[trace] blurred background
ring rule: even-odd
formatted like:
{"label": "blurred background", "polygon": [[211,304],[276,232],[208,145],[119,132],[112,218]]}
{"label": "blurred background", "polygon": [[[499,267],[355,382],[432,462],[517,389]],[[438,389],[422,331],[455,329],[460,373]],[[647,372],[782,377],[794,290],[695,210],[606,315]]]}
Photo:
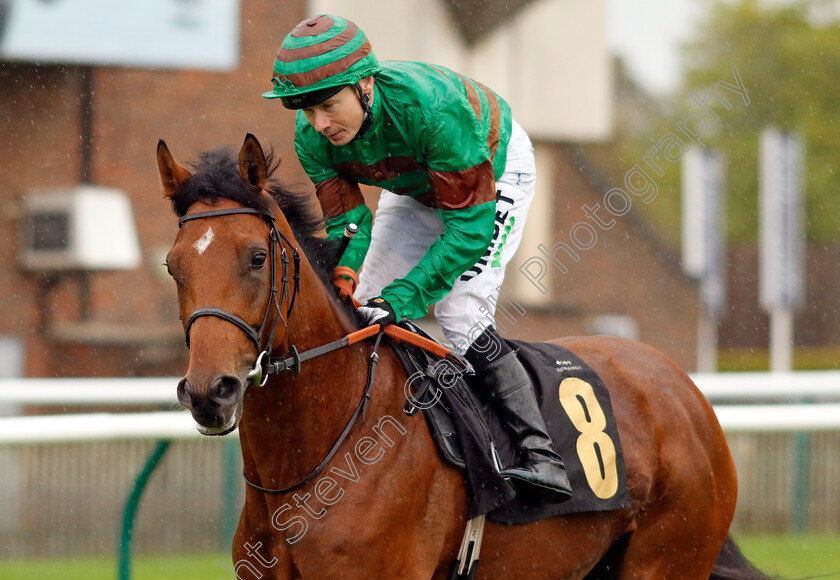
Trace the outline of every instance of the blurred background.
{"label": "blurred background", "polygon": [[[749,403],[828,403],[840,397],[840,275],[840,176],[835,159],[840,137],[840,3],[836,0],[591,0],[394,0],[381,4],[359,0],[131,0],[0,0],[0,384],[2,417],[170,410],[176,381],[187,362],[174,285],[161,265],[178,228],[160,189],[154,153],[161,137],[180,162],[221,144],[239,145],[249,131],[281,156],[280,180],[312,190],[292,148],[294,114],[259,95],[269,89],[275,51],[288,31],[305,16],[325,12],[346,16],[363,28],[381,60],[419,60],[446,65],[495,89],[509,104],[535,145],[539,186],[519,253],[509,266],[496,323],[506,336],[537,340],[577,334],[614,334],[641,340],[660,349],[711,388],[720,373],[743,373],[742,385],[768,385],[765,370],[786,377],[781,394],[752,393]],[[0,578],[40,577],[31,559],[52,559],[90,579],[101,564],[111,578],[126,498],[159,436],[78,442],[69,427],[47,441],[0,439]],[[729,438],[742,484],[734,529],[760,559],[765,534],[795,533],[766,550],[793,561],[840,550],[840,426],[778,432],[734,425]],[[189,577],[224,576],[220,567],[241,503],[236,442],[177,439],[152,478],[137,518],[133,548],[140,556],[178,555],[159,567],[169,571],[188,561]],[[26,396],[27,385],[73,389],[71,378],[102,378],[91,389],[166,389],[128,405],[118,395],[69,404],[60,393],[38,399]],[[184,554],[214,552],[206,575]],[[783,573],[825,573],[840,570],[840,562],[815,562],[816,568]],[[148,569],[136,577],[167,578]]]}

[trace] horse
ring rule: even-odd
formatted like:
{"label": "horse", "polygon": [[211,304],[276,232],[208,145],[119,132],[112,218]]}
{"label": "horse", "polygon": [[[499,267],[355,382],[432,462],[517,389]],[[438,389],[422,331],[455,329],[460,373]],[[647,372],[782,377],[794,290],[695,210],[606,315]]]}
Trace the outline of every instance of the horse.
{"label": "horse", "polygon": [[[239,578],[306,579],[447,579],[464,531],[468,498],[461,472],[441,460],[425,421],[404,414],[406,373],[390,346],[361,331],[347,302],[338,298],[330,278],[337,246],[323,236],[323,221],[310,192],[292,192],[271,178],[280,161],[249,133],[240,149],[221,148],[200,154],[198,161],[185,166],[175,161],[163,139],[158,143],[157,160],[163,190],[179,220],[179,230],[165,263],[174,279],[189,352],[188,370],[177,386],[177,396],[204,435],[221,436],[239,428],[246,489],[245,502],[233,541],[234,573]],[[479,579],[630,578],[764,578],[744,558],[728,534],[736,503],[737,481],[732,457],[711,405],[681,369],[658,350],[636,341],[604,336],[578,336],[552,341],[574,352],[596,370],[608,387],[624,453],[630,502],[625,509],[560,516],[520,525],[485,524]],[[264,374],[271,353],[292,353],[273,361],[275,374]]]}

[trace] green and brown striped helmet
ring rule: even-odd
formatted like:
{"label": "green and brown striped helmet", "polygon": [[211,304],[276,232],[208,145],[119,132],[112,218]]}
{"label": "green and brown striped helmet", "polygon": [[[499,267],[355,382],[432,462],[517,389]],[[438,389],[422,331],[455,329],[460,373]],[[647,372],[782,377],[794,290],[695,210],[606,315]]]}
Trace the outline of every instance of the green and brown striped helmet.
{"label": "green and brown striped helmet", "polygon": [[320,103],[337,93],[343,88],[380,71],[379,63],[365,34],[355,23],[337,16],[319,15],[299,23],[286,37],[277,53],[272,80],[274,90],[263,94],[266,99],[280,98],[283,105],[289,109],[301,109]]}

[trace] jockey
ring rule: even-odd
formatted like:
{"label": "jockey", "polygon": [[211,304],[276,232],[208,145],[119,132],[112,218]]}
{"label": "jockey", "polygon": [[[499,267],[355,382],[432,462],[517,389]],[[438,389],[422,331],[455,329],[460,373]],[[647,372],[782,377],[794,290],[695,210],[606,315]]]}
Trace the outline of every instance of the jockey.
{"label": "jockey", "polygon": [[[277,53],[272,80],[274,88],[263,97],[280,99],[285,108],[297,111],[295,146],[301,165],[314,183],[330,238],[341,238],[346,224],[357,223],[359,231],[347,246],[338,265],[361,271],[356,296],[364,304],[357,311],[365,325],[390,323],[425,316],[430,305],[452,347],[471,363],[519,447],[518,465],[502,472],[517,487],[553,503],[567,500],[571,492],[564,464],[554,449],[535,398],[531,380],[514,352],[487,321],[492,319],[506,268],[520,241],[535,182],[534,152],[525,131],[512,119],[508,104],[487,87],[441,66],[410,62],[379,62],[362,30],[349,20],[328,14],[301,21],[286,37]],[[374,225],[358,184],[382,187]]]}

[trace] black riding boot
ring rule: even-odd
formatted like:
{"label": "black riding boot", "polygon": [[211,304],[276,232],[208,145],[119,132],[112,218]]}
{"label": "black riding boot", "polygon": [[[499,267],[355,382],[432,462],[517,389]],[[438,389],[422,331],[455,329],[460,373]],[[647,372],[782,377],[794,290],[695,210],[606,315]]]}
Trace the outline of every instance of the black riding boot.
{"label": "black riding boot", "polygon": [[502,475],[514,479],[514,487],[520,490],[524,487],[533,495],[547,502],[560,503],[571,498],[572,492],[564,464],[560,456],[555,452],[537,403],[530,378],[515,353],[511,351],[489,364],[483,371],[481,376],[492,397],[494,407],[513,435],[517,448],[519,461],[517,465],[502,471]]}

